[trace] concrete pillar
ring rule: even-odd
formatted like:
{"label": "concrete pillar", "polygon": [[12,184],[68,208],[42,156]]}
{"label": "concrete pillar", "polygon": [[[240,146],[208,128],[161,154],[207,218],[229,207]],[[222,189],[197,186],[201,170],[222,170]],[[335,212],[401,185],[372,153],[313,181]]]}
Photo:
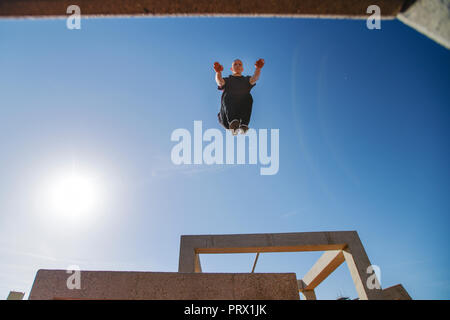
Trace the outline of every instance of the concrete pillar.
{"label": "concrete pillar", "polygon": [[450,49],[450,0],[418,0],[403,12],[398,14],[398,19],[407,25],[430,38],[449,49]]}
{"label": "concrete pillar", "polygon": [[199,254],[195,254],[195,272],[197,273],[201,273],[202,271],[200,259]]}
{"label": "concrete pillar", "polygon": [[343,250],[344,257],[348,267],[360,300],[383,300],[384,296],[380,284],[374,288],[368,287],[369,277],[373,276],[373,273],[368,273],[368,269],[371,264],[357,233],[355,236],[349,243],[347,248]]}
{"label": "concrete pillar", "polygon": [[319,259],[303,278],[302,283],[303,289],[306,291],[315,289],[318,285],[322,282],[333,272],[345,261],[344,256],[342,250],[333,250],[329,251],[326,251]]}
{"label": "concrete pillar", "polygon": [[305,290],[301,292],[303,295],[306,301],[307,300],[317,300],[316,295],[314,290]]}

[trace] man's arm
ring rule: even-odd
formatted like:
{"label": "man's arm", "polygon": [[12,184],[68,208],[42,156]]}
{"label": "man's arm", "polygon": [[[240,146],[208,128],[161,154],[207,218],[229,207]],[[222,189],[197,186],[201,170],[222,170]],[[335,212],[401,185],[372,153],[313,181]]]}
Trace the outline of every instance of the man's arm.
{"label": "man's arm", "polygon": [[260,76],[261,70],[264,65],[264,59],[259,59],[255,64],[255,70],[254,74],[250,79],[250,84],[255,84],[258,80]]}
{"label": "man's arm", "polygon": [[225,80],[222,78],[221,71],[217,72],[216,71],[215,79],[218,86],[221,87],[224,85],[225,85]]}
{"label": "man's arm", "polygon": [[214,65],[214,69],[216,72],[215,79],[218,86],[221,87],[225,85],[225,81],[222,77],[221,71],[223,70],[223,66],[222,66],[217,62],[215,62]]}
{"label": "man's arm", "polygon": [[261,70],[261,68],[256,68],[254,74],[250,79],[250,84],[252,84],[252,85],[256,83],[260,76]]}

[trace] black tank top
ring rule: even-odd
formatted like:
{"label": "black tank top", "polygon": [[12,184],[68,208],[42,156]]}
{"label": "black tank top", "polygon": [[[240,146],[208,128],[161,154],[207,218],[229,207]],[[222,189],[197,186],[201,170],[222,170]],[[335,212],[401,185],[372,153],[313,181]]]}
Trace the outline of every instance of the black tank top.
{"label": "black tank top", "polygon": [[251,90],[255,85],[256,84],[250,84],[250,80],[251,76],[235,76],[231,75],[228,77],[223,78],[225,81],[225,85],[221,87],[217,86],[219,90],[223,90],[227,93],[233,95],[244,95],[249,94]]}

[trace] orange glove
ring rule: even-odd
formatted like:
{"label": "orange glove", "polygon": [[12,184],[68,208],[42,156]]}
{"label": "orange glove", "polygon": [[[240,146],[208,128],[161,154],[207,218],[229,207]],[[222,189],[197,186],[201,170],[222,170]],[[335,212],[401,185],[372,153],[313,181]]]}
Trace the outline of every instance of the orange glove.
{"label": "orange glove", "polygon": [[221,65],[217,62],[215,62],[214,65],[214,69],[216,72],[220,72],[223,71],[223,66]]}
{"label": "orange glove", "polygon": [[255,66],[257,68],[261,68],[263,67],[265,62],[264,63],[264,59],[260,59],[256,61]]}

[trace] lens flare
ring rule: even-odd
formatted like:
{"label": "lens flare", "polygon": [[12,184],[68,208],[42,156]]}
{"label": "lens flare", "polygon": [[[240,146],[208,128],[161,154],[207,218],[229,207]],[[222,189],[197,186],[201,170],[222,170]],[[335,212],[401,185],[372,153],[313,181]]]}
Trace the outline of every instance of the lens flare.
{"label": "lens flare", "polygon": [[55,176],[48,184],[47,188],[46,197],[47,209],[54,216],[74,222],[77,221],[84,221],[91,216],[95,214],[95,210],[99,210],[100,198],[100,186],[94,177],[85,173],[72,170],[72,171]]}

